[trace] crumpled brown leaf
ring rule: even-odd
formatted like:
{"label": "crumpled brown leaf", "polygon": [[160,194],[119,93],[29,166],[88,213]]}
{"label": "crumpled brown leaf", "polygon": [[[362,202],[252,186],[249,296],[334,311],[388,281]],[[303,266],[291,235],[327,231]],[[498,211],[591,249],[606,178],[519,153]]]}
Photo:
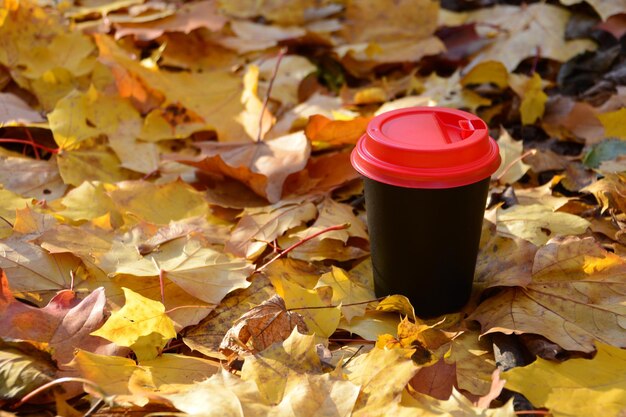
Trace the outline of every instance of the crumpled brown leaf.
{"label": "crumpled brown leaf", "polygon": [[626,294],[626,262],[617,255],[606,251],[591,238],[566,237],[553,240],[536,252],[532,272],[532,282],[524,287],[509,288],[483,302],[468,318],[481,322],[483,334],[501,332],[509,334],[534,333],[540,334],[567,350],[589,352],[595,349],[593,343],[595,339],[617,346],[626,346],[623,336],[626,311],[623,301]]}
{"label": "crumpled brown leaf", "polygon": [[306,333],[308,329],[302,317],[296,312],[287,310],[284,300],[276,294],[270,298],[241,316],[227,332],[220,345],[220,350],[228,352],[262,351],[274,343],[285,341],[296,327],[300,333]]}

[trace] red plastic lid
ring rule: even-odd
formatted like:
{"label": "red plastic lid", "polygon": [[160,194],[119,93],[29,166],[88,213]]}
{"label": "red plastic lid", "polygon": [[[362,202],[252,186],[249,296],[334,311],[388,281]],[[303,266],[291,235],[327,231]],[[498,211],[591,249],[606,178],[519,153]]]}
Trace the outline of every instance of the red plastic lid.
{"label": "red plastic lid", "polygon": [[500,158],[497,142],[488,136],[488,129],[484,121],[472,114],[455,109],[432,107],[411,107],[387,112],[376,116],[368,125],[366,134],[361,137],[351,155],[352,164],[359,173],[376,181],[396,186],[412,188],[448,188],[470,184],[487,178],[497,170],[500,164]]}

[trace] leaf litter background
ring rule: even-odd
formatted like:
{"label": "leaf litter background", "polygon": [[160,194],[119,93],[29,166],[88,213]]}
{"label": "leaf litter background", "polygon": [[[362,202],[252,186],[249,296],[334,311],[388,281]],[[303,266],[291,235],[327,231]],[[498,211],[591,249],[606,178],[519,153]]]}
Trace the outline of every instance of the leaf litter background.
{"label": "leaf litter background", "polygon": [[[106,415],[159,412],[204,416],[512,416],[537,407],[540,415],[622,416],[626,411],[626,139],[625,3],[621,0],[555,1],[544,2],[429,0],[374,1],[268,0],[169,2],[136,0],[63,2],[4,0],[0,13],[0,401],[3,415]],[[438,105],[471,110],[488,122],[504,156],[502,166],[494,175],[484,225],[472,299],[462,312],[426,321],[416,317],[404,296],[374,297],[361,183],[349,162],[349,152],[374,114],[412,105]]]}

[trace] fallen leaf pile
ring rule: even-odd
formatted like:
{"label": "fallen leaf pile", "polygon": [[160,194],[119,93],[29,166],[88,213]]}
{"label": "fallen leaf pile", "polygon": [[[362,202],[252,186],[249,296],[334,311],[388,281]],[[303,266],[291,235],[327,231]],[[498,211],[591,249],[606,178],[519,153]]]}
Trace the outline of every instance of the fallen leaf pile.
{"label": "fallen leaf pile", "polygon": [[[626,2],[605,0],[539,2],[434,0],[309,0],[89,1],[4,0],[0,9],[0,406],[4,415],[118,415],[159,413],[209,417],[250,416],[513,416],[535,408],[540,415],[617,417],[626,415],[626,179]],[[426,320],[416,316],[408,299],[399,294],[378,299],[374,293],[362,183],[348,156],[372,117],[386,111],[418,105],[469,109],[487,122],[500,148],[503,163],[492,179],[471,300],[462,311]]]}

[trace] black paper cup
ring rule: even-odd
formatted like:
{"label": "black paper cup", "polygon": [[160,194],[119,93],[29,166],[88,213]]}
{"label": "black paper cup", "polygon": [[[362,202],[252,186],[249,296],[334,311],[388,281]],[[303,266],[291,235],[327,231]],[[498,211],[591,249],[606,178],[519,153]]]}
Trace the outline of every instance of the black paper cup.
{"label": "black paper cup", "polygon": [[364,177],[367,220],[369,230],[376,296],[402,294],[408,297],[419,317],[432,317],[460,310],[470,298],[490,177],[498,167],[500,160],[497,144],[489,137],[485,123],[477,117],[465,112],[449,109],[414,107],[381,114],[370,122],[367,133],[359,142],[352,155],[352,164]]}

